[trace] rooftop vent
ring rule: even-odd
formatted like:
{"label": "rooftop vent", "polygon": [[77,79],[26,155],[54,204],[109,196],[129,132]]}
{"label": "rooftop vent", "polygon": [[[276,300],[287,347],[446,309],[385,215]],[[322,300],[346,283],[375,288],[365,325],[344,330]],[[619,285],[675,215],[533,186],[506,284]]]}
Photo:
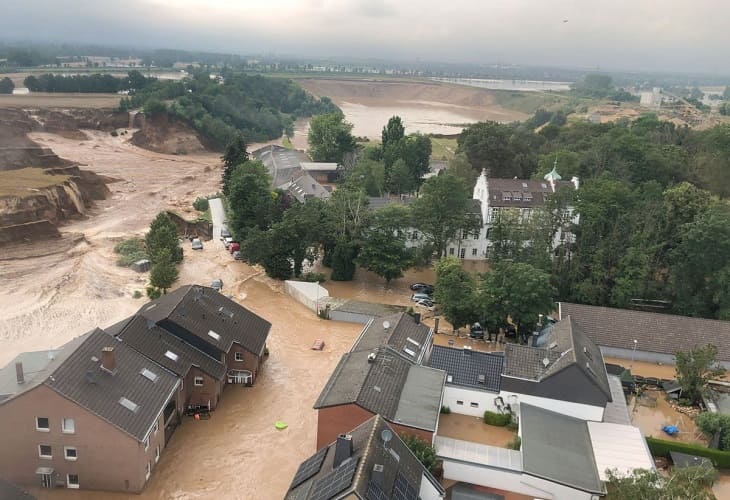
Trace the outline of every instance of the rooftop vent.
{"label": "rooftop vent", "polygon": [[484,374],[479,374],[478,377],[478,383],[484,385],[485,385],[486,381],[486,378]]}
{"label": "rooftop vent", "polygon": [[390,322],[388,321],[383,321],[382,325],[384,329],[384,330],[388,330],[390,327]]}
{"label": "rooftop vent", "polygon": [[382,390],[380,386],[376,385],[372,388],[377,392],[380,393]]}
{"label": "rooftop vent", "polygon": [[549,349],[553,349],[558,346],[557,342],[553,342],[549,345]]}
{"label": "rooftop vent", "polygon": [[98,358],[95,356],[91,356],[90,360],[94,363],[95,363],[99,362],[99,358]]}
{"label": "rooftop vent", "polygon": [[550,364],[550,362],[549,358],[545,357],[544,359],[543,357],[542,363],[545,368]]}
{"label": "rooftop vent", "polygon": [[374,362],[376,358],[376,354],[375,352],[371,352],[367,357],[368,363],[372,363]]}
{"label": "rooftop vent", "polygon": [[447,380],[446,378],[447,383],[452,383],[453,379],[452,375],[447,375]]}

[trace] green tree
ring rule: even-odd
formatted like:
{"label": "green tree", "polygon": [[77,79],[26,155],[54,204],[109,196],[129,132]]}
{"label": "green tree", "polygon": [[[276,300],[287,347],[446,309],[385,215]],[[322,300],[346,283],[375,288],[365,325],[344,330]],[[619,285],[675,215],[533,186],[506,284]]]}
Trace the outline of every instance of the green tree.
{"label": "green tree", "polygon": [[476,123],[465,128],[457,141],[458,147],[456,152],[465,154],[469,162],[477,172],[486,169],[490,177],[497,178],[529,178],[536,168],[536,156],[535,151],[539,145],[539,137],[530,130],[521,130],[512,126],[490,121]]}
{"label": "green tree", "polygon": [[221,159],[223,164],[222,183],[222,190],[225,195],[228,195],[230,186],[230,181],[232,174],[236,167],[248,161],[249,161],[249,156],[246,142],[243,136],[239,134],[227,147]]}
{"label": "green tree", "polygon": [[320,246],[326,235],[328,221],[326,215],[327,208],[324,202],[318,199],[312,199],[302,204],[296,203],[284,213],[281,221],[274,224],[269,234],[270,248],[273,253],[284,256],[289,260],[295,276],[301,276],[304,260],[315,261],[318,256]]}
{"label": "green tree", "polygon": [[346,154],[354,152],[355,146],[355,141],[351,133],[353,126],[344,120],[344,116],[340,113],[330,113],[332,114],[319,115],[312,118],[310,122],[310,127],[308,135],[309,153],[313,161],[322,162],[334,162],[342,164]]}
{"label": "green tree", "polygon": [[247,161],[236,168],[231,176],[227,200],[230,212],[231,229],[240,239],[246,239],[249,231],[253,228],[264,230],[269,228],[273,220],[274,202],[274,196],[271,190],[271,179],[265,166],[260,161]]}
{"label": "green tree", "polygon": [[500,325],[505,325],[508,315],[524,339],[538,321],[540,314],[548,314],[553,308],[553,299],[555,292],[550,282],[550,275],[530,264],[505,261],[495,264],[491,271],[482,275],[482,281],[479,288],[479,303],[482,308],[481,315]]}
{"label": "green tree", "polygon": [[145,104],[143,110],[144,114],[149,117],[153,116],[167,112],[167,105],[162,101],[158,99],[149,99]]}
{"label": "green tree", "polygon": [[441,175],[430,178],[422,185],[420,197],[413,202],[412,209],[416,228],[420,230],[426,237],[427,241],[432,245],[437,258],[444,256],[448,243],[459,235],[462,230],[469,232],[476,229],[474,219],[467,211],[470,201],[470,197],[463,180],[456,177],[447,172]]}
{"label": "green tree", "polygon": [[5,77],[0,80],[0,94],[12,94],[15,87],[14,83],[13,82],[10,78],[6,77]]}
{"label": "green tree", "polygon": [[160,289],[165,293],[178,278],[178,271],[173,260],[171,252],[166,248],[161,250],[157,256],[157,260],[152,266],[150,272],[150,282],[153,287]]}
{"label": "green tree", "polygon": [[454,331],[473,322],[478,317],[477,298],[475,292],[476,285],[473,276],[463,269],[460,260],[454,257],[445,257],[435,265],[436,275],[434,298],[440,305],[442,313],[453,327]]}
{"label": "green tree", "polygon": [[679,352],[675,353],[676,365],[676,372],[677,380],[682,389],[682,397],[688,399],[694,403],[701,403],[708,381],[725,373],[725,369],[717,363],[717,355],[718,351],[716,346],[709,344],[701,347],[696,346],[688,352]]}
{"label": "green tree", "polygon": [[336,281],[351,281],[356,271],[355,259],[357,256],[357,247],[354,242],[341,238],[337,242],[334,247],[332,258],[332,267],[331,280]]}
{"label": "green tree", "polygon": [[398,159],[392,166],[389,171],[388,182],[389,190],[399,195],[406,193],[412,192],[416,184],[415,183],[411,172],[406,163],[403,159]]}
{"label": "green tree", "polygon": [[421,463],[429,472],[434,473],[436,466],[436,450],[434,446],[414,435],[404,434],[401,439],[404,443]]}
{"label": "green tree", "polygon": [[472,167],[464,153],[458,153],[448,162],[448,171],[455,176],[463,180],[468,190],[473,190],[476,181],[479,176],[479,172]]}
{"label": "green tree", "polygon": [[717,471],[712,467],[691,467],[679,468],[675,467],[668,479],[660,475],[654,470],[638,469],[628,476],[612,471],[608,471],[607,490],[607,500],[637,500],[642,499],[671,500],[715,500],[716,496],[709,490],[717,476]]}
{"label": "green tree", "polygon": [[370,226],[364,230],[359,253],[357,260],[360,266],[384,278],[387,283],[403,276],[403,271],[409,268],[413,262],[413,251],[406,246],[406,231],[410,224],[410,211],[406,207],[398,205],[389,205],[378,210],[374,215]]}
{"label": "green tree", "polygon": [[166,212],[160,212],[156,217],[151,224],[150,229],[145,238],[145,243],[150,260],[153,266],[162,259],[166,250],[174,264],[182,261],[182,249],[179,244],[176,227],[169,217]]}
{"label": "green tree", "polygon": [[354,187],[364,189],[368,196],[377,197],[383,196],[385,185],[385,169],[382,162],[366,158],[362,158],[356,164],[352,170],[347,175],[346,182]]}
{"label": "green tree", "polygon": [[392,143],[400,141],[404,136],[405,130],[400,117],[398,116],[394,116],[389,119],[387,125],[383,129],[381,134],[382,140],[382,147],[384,150]]}

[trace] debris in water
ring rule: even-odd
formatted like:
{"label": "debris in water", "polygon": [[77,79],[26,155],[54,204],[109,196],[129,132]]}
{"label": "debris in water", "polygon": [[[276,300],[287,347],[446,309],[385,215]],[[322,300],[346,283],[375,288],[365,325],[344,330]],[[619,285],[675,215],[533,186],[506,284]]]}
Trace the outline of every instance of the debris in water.
{"label": "debris in water", "polygon": [[277,421],[275,424],[276,429],[281,430],[286,429],[288,426],[289,425],[285,423],[280,421]]}

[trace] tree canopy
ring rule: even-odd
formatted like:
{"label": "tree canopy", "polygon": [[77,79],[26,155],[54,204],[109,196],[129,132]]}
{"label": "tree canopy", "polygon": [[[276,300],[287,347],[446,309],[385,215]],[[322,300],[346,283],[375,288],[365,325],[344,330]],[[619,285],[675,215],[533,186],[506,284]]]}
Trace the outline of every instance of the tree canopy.
{"label": "tree canopy", "polygon": [[367,269],[384,278],[388,284],[392,280],[403,276],[403,271],[409,268],[413,263],[413,250],[406,247],[406,233],[410,225],[410,212],[405,206],[391,205],[383,208],[374,213],[369,227],[364,230],[359,254],[357,260],[361,267]]}
{"label": "tree canopy", "polygon": [[249,155],[247,149],[247,145],[244,137],[239,134],[226,148],[224,153],[221,159],[223,163],[222,184],[222,191],[224,195],[228,195],[230,186],[231,177],[235,168],[249,160]]}
{"label": "tree canopy", "polygon": [[355,146],[355,142],[351,133],[353,126],[344,120],[344,115],[340,113],[330,113],[330,114],[315,116],[310,122],[310,128],[308,133],[309,153],[313,161],[322,162],[333,162],[342,164],[346,154],[354,152]]}
{"label": "tree canopy", "polygon": [[726,371],[717,362],[717,356],[718,350],[716,346],[709,344],[702,347],[697,346],[688,352],[675,352],[677,380],[682,389],[682,397],[694,403],[700,403],[705,392],[707,384],[710,379],[723,375]]}
{"label": "tree canopy", "polygon": [[256,228],[262,230],[268,230],[273,221],[274,207],[274,194],[271,189],[271,179],[265,166],[260,161],[248,161],[236,167],[231,176],[227,200],[231,215],[230,220],[232,230],[241,240],[245,239],[251,229]]}
{"label": "tree canopy", "polygon": [[475,281],[473,276],[462,268],[460,260],[455,257],[445,257],[436,263],[435,268],[436,272],[435,293],[434,298],[440,305],[442,314],[452,326],[455,331],[462,327],[471,323],[478,317],[477,306],[477,297],[475,293]]}

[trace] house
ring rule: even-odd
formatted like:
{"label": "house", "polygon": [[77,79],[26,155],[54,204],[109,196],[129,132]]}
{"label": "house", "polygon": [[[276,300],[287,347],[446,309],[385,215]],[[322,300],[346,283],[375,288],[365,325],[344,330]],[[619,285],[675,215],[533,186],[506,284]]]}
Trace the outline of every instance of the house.
{"label": "house", "polygon": [[317,449],[335,440],[338,435],[346,432],[379,413],[398,433],[414,435],[430,443],[437,429],[442,400],[443,387],[446,375],[443,371],[419,365],[407,359],[399,352],[387,345],[368,350],[353,351],[344,354],[318,398],[313,407],[318,410]]}
{"label": "house", "polygon": [[519,451],[439,436],[434,439],[438,457],[443,460],[444,480],[451,484],[455,482],[487,488],[496,488],[532,498],[551,498],[571,500],[592,500],[606,493],[607,470],[614,470],[620,475],[627,475],[638,469],[654,470],[654,462],[639,428],[628,425],[588,421],[528,404],[521,404],[519,411],[519,433],[521,444]]}
{"label": "house", "polygon": [[415,317],[403,312],[372,318],[367,324],[352,346],[351,352],[363,350],[372,351],[380,346],[389,346],[395,352],[410,361],[420,364],[428,357],[432,347],[433,329],[420,321],[420,317]]}
{"label": "house", "polygon": [[327,444],[300,465],[285,497],[286,500],[371,499],[412,499],[435,500],[444,498],[444,491],[439,483],[420,462],[385,419],[377,414],[351,430],[336,437],[334,441]]}
{"label": "house", "polygon": [[0,449],[0,475],[2,479],[23,485],[41,485],[48,488],[65,487],[138,493],[142,491],[177,424],[182,405],[179,378],[98,328],[73,340],[57,350],[23,353],[0,371],[0,419],[3,423],[3,445]]}
{"label": "house", "polygon": [[333,183],[337,181],[339,175],[340,167],[337,163],[319,162],[301,162],[300,167],[304,172],[312,176],[317,182],[324,183]]}
{"label": "house", "polygon": [[208,406],[212,411],[217,405],[226,381],[226,368],[223,363],[182,340],[171,333],[139,315],[135,315],[127,320],[115,337],[152,361],[173,373],[182,379],[183,401],[185,405]]}
{"label": "house", "polygon": [[730,368],[730,322],[632,310],[558,302],[558,318],[570,316],[575,324],[595,343],[599,346],[604,355],[626,359],[632,359],[654,363],[675,364],[674,354],[678,351],[687,352],[696,346],[715,345],[718,349],[717,361],[726,368]]}
{"label": "house", "polygon": [[275,145],[269,145],[252,152],[251,157],[262,162],[267,169],[272,180],[272,187],[277,187],[291,181],[293,177],[300,175],[302,171],[299,163],[308,161],[306,154],[298,150],[290,149]]}
{"label": "house", "polygon": [[198,285],[188,285],[179,288],[143,306],[136,314],[151,322],[223,364],[228,374],[237,381],[243,377],[247,383],[254,383],[266,353],[266,341],[271,327],[270,323],[212,288]]}
{"label": "house", "polygon": [[305,171],[292,176],[289,181],[277,187],[288,193],[301,203],[313,198],[327,200],[331,195],[330,191],[324,187]]}

